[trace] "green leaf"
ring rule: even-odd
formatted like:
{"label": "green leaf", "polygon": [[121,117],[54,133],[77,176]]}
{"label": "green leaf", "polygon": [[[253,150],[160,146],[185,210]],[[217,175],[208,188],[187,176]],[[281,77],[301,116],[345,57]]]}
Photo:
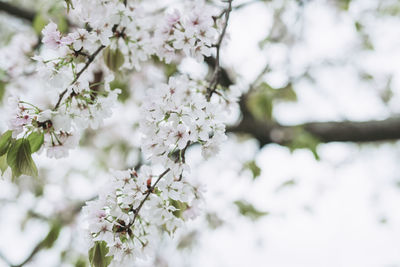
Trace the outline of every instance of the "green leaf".
{"label": "green leaf", "polygon": [[124,56],[120,50],[118,49],[112,49],[109,47],[107,47],[104,52],[103,54],[105,63],[109,69],[115,72],[119,70],[119,68],[123,65],[124,61]]}
{"label": "green leaf", "polygon": [[118,96],[118,100],[123,103],[128,99],[129,99],[131,94],[129,88],[128,84],[125,82],[116,79],[110,83],[110,86],[111,90],[120,89],[121,91],[120,95],[119,93]]}
{"label": "green leaf", "polygon": [[295,132],[294,137],[290,143],[286,144],[285,144],[290,150],[292,152],[297,149],[309,149],[313,154],[316,160],[319,160],[320,158],[317,152],[317,146],[319,145],[320,141],[314,136],[308,132],[301,128],[300,128]]}
{"label": "green leaf", "polygon": [[292,102],[297,101],[297,95],[293,88],[292,83],[289,83],[284,87],[276,89],[274,96],[274,100],[289,102]]}
{"label": "green leaf", "polygon": [[177,210],[173,212],[173,215],[178,218],[182,218],[182,214],[187,208],[188,207],[187,204],[178,200],[174,200],[170,198],[169,200],[171,205],[175,207]]}
{"label": "green leaf", "polygon": [[0,156],[1,156],[7,153],[8,150],[11,142],[12,140],[12,131],[10,130],[8,131],[6,131],[0,138]]}
{"label": "green leaf", "polygon": [[257,210],[254,206],[246,201],[242,200],[239,200],[234,202],[234,204],[238,207],[239,211],[239,213],[253,220],[256,220],[260,218],[269,214],[269,212],[265,212]]}
{"label": "green leaf", "polygon": [[165,64],[165,71],[164,71],[167,78],[171,77],[172,76],[176,73],[178,72],[178,68],[177,64],[173,63],[169,63],[171,64]]}
{"label": "green leaf", "polygon": [[95,242],[94,246],[89,250],[89,260],[92,267],[107,267],[110,263],[113,257],[111,256],[106,256],[109,250],[107,246],[106,242],[102,241],[100,242]]}
{"label": "green leaf", "polygon": [[351,0],[339,0],[338,2],[339,8],[340,8],[345,11],[348,11],[350,4]]}
{"label": "green leaf", "polygon": [[261,120],[272,120],[273,110],[274,104],[278,102],[297,101],[297,96],[295,92],[291,83],[289,83],[284,87],[279,88],[275,88],[271,87],[268,83],[264,82],[255,88],[255,89],[249,96],[246,103],[249,110],[256,119]]}
{"label": "green leaf", "polygon": [[28,139],[30,145],[31,153],[34,153],[38,151],[44,142],[44,133],[42,132],[33,132],[28,136],[27,140]]}
{"label": "green leaf", "polygon": [[41,247],[48,249],[52,247],[58,238],[60,232],[62,228],[62,225],[60,221],[59,220],[55,220],[52,224],[50,229],[47,235],[43,240],[41,243]]}
{"label": "green leaf", "polygon": [[62,33],[67,33],[68,31],[68,22],[66,18],[67,17],[61,16],[58,19],[58,24],[57,22],[58,30]]}
{"label": "green leaf", "polygon": [[77,267],[86,267],[87,265],[85,258],[80,257],[80,258],[77,259],[74,266]]}
{"label": "green leaf", "polygon": [[271,96],[268,92],[262,91],[256,91],[258,92],[251,93],[248,98],[246,103],[248,108],[251,113],[256,119],[264,121],[267,120],[271,120],[272,118],[273,104],[272,94]]}
{"label": "green leaf", "polygon": [[295,181],[297,180],[292,179],[288,180],[284,182],[279,186],[277,187],[276,192],[278,192],[285,188],[294,186],[298,183]]}
{"label": "green leaf", "polygon": [[37,35],[40,35],[43,28],[47,25],[47,21],[43,15],[42,13],[37,13],[34,18],[32,24],[34,30]]}
{"label": "green leaf", "polygon": [[0,168],[1,174],[5,174],[4,173],[7,169],[8,168],[7,161],[7,156],[6,154],[0,157]]}
{"label": "green leaf", "polygon": [[0,102],[2,101],[6,90],[6,82],[0,80]]}
{"label": "green leaf", "polygon": [[27,139],[19,139],[12,142],[7,154],[7,163],[10,167],[12,169],[13,177],[18,177],[23,174],[31,176],[37,177],[38,173],[36,166],[31,156],[31,150],[29,142]]}
{"label": "green leaf", "polygon": [[249,161],[244,164],[244,169],[247,169],[251,171],[254,180],[258,178],[259,177],[261,173],[261,169],[260,168],[255,161],[256,160],[251,160],[253,161]]}

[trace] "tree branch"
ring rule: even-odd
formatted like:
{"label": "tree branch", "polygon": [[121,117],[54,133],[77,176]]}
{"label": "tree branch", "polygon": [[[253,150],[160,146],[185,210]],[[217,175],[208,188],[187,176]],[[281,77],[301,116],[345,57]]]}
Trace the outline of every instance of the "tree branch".
{"label": "tree branch", "polygon": [[159,181],[170,171],[170,168],[169,168],[166,170],[160,175],[159,176],[155,183],[148,189],[144,199],[140,202],[140,204],[136,210],[135,211],[134,217],[132,221],[128,226],[129,228],[134,225],[136,219],[139,214],[140,211],[142,207],[150,195],[154,190]]}
{"label": "tree branch", "polygon": [[9,14],[22,19],[26,20],[30,22],[33,22],[35,16],[35,12],[25,9],[24,9],[8,3],[0,1],[0,11],[3,11]]}
{"label": "tree branch", "polygon": [[235,133],[243,133],[250,134],[259,141],[261,146],[272,143],[285,144],[292,141],[299,129],[303,129],[324,143],[331,142],[364,142],[387,141],[396,140],[400,139],[400,117],[395,117],[384,120],[376,120],[360,122],[355,121],[329,122],[313,122],[296,125],[286,126],[275,123],[269,123],[256,120],[252,117],[246,115],[238,125],[228,128],[227,131]]}
{"label": "tree branch", "polygon": [[211,79],[209,87],[207,90],[208,94],[207,96],[208,100],[210,100],[212,95],[216,90],[218,85],[220,72],[221,69],[220,64],[220,50],[222,42],[226,33],[231,11],[232,11],[232,0],[228,0],[228,8],[224,11],[225,15],[225,23],[223,27],[222,31],[219,37],[218,41],[215,45],[216,49],[216,55],[214,68],[214,72]]}
{"label": "tree branch", "polygon": [[[83,68],[78,72],[75,78],[70,84],[71,85],[72,85],[79,79],[82,74],[89,66],[94,60],[96,57],[105,46],[103,45],[101,45],[93,54],[89,56],[87,61]],[[56,110],[58,109],[65,94],[67,93],[68,89],[68,88],[66,89],[60,93],[59,98],[54,108],[54,110]]]}

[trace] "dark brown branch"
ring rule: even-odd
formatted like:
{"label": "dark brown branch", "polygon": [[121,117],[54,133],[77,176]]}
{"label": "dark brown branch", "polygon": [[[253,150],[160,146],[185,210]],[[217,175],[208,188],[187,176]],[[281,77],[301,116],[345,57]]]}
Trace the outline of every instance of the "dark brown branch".
{"label": "dark brown branch", "polygon": [[26,20],[30,22],[33,22],[35,16],[35,12],[30,10],[24,9],[8,3],[2,2],[0,0],[0,11],[3,11],[9,14],[22,19]]}
{"label": "dark brown branch", "polygon": [[[0,11],[2,11],[17,18],[23,19],[31,23],[33,22],[37,13],[38,12],[31,10],[26,9],[28,8],[23,8],[12,4],[0,1]],[[73,26],[75,27],[76,25],[70,21],[68,20],[67,19],[67,24],[69,27]]]}
{"label": "dark brown branch", "polygon": [[274,123],[270,123],[258,121],[250,116],[245,116],[240,123],[236,126],[228,128],[228,132],[250,134],[259,141],[261,146],[272,143],[284,144],[292,141],[299,129],[303,129],[311,134],[323,143],[332,142],[364,142],[387,141],[396,140],[400,139],[400,117],[389,118],[385,120],[378,120],[359,122],[353,121],[331,122],[313,122],[289,126],[285,126]]}

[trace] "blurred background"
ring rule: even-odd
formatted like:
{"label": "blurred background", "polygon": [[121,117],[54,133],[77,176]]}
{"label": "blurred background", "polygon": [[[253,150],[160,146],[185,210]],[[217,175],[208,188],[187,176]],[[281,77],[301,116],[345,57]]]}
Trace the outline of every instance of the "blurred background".
{"label": "blurred background", "polygon": [[[176,234],[173,240],[166,236],[160,244],[155,257],[142,265],[162,267],[197,266],[217,267],[274,266],[341,267],[400,266],[400,142],[400,44],[400,0],[234,0],[226,43],[221,52],[223,70],[220,82],[225,86],[236,86],[243,92],[238,109],[234,109],[227,131],[229,137],[218,155],[208,161],[202,160],[200,148],[195,146],[189,148],[187,157],[194,178],[206,188],[203,214]],[[7,170],[0,180],[0,266],[88,266],[85,246],[81,231],[80,210],[84,202],[96,196],[98,190],[107,178],[107,169],[123,169],[138,166],[143,162],[139,149],[140,139],[137,131],[139,99],[146,89],[179,71],[202,78],[212,71],[214,58],[210,56],[203,65],[189,59],[166,65],[156,61],[143,65],[143,70],[116,78],[114,86],[123,89],[123,93],[111,119],[99,130],[85,132],[79,148],[73,151],[69,157],[61,160],[48,159],[45,155],[35,155],[35,161],[40,169],[40,179],[22,177],[13,183]],[[0,131],[7,129],[6,106],[8,96],[15,93],[36,101],[52,101],[57,92],[48,91],[48,99],[43,99],[43,88],[35,75],[30,57],[34,55],[41,29],[51,19],[65,31],[71,25],[62,1],[34,0],[0,1],[0,100]],[[183,1],[153,1],[161,6],[169,7]],[[208,1],[210,5],[224,7],[222,1]]]}

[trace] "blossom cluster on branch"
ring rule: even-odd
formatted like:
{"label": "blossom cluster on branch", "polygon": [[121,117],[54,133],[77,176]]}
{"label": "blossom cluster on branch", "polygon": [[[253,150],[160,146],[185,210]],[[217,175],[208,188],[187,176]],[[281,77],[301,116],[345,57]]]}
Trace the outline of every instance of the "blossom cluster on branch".
{"label": "blossom cluster on branch", "polygon": [[[167,64],[189,56],[202,63],[205,56],[210,56],[215,48],[219,49],[229,16],[216,16],[215,11],[202,1],[188,1],[182,10],[162,11],[149,10],[145,1],[95,0],[68,0],[69,17],[84,27],[71,28],[69,34],[61,33],[54,21],[42,29],[42,46],[34,57],[34,73],[51,90],[59,94],[48,107],[25,101],[19,94],[9,98],[10,115],[9,130],[0,137],[0,157],[6,157],[14,175],[37,175],[38,171],[31,157],[32,152],[46,150],[48,157],[60,158],[68,155],[68,151],[78,145],[82,133],[86,128],[97,129],[102,125],[104,120],[112,115],[112,109],[117,103],[121,90],[110,87],[116,75],[141,70],[141,65],[155,58]],[[100,265],[96,261],[117,266],[147,257],[160,237],[161,229],[172,235],[185,221],[198,215],[202,196],[202,188],[189,182],[190,168],[185,159],[185,154],[188,147],[195,144],[202,146],[202,156],[207,159],[218,152],[220,143],[226,139],[224,120],[232,105],[237,102],[238,92],[232,89],[210,90],[210,82],[193,78],[185,74],[178,74],[169,78],[168,83],[160,83],[145,92],[145,96],[141,101],[141,117],[139,130],[142,136],[141,148],[148,165],[143,165],[139,170],[113,171],[109,182],[96,200],[89,202],[84,209],[91,243],[90,260],[94,266]],[[153,172],[154,168],[163,169],[157,176]],[[217,77],[210,77],[214,84]]]}

